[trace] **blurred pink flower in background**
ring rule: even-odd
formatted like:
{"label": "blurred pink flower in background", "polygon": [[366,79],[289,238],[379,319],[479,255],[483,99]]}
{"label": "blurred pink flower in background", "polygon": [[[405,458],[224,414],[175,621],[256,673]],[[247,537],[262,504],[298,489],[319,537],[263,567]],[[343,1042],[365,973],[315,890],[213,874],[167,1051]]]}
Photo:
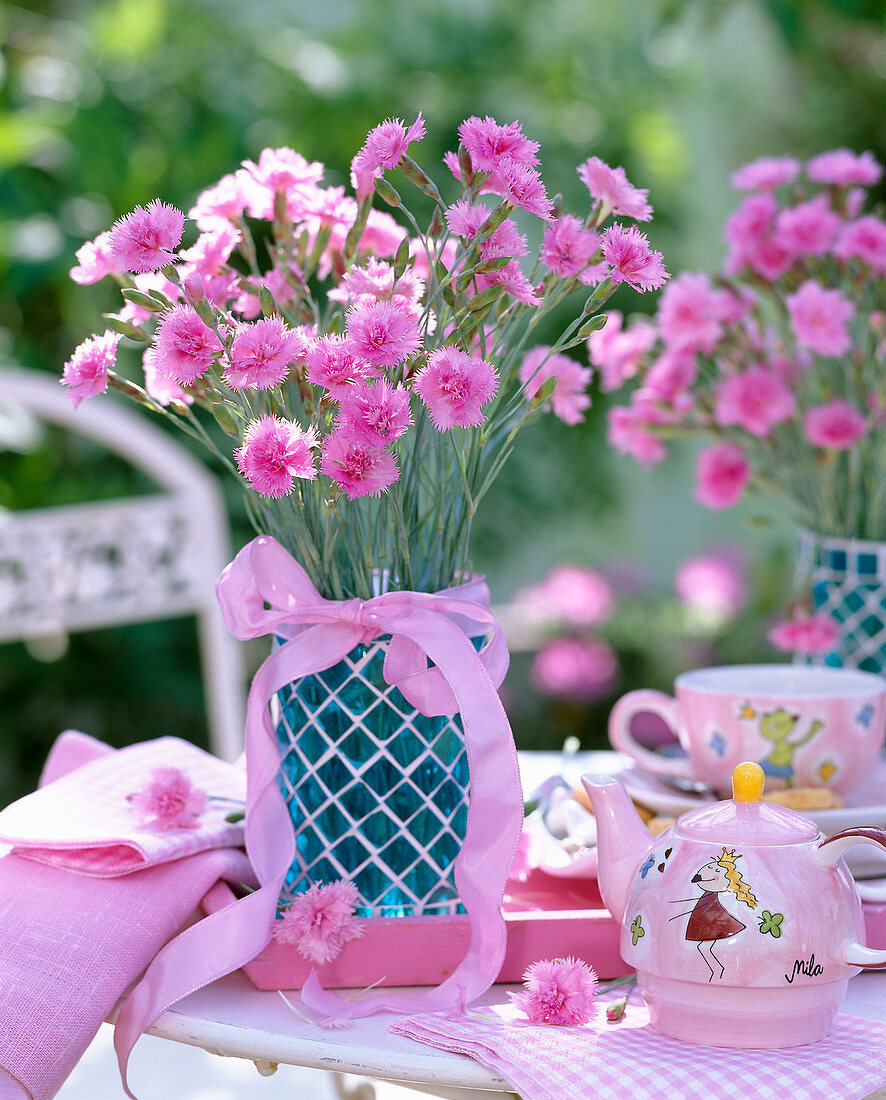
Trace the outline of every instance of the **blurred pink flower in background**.
{"label": "blurred pink flower in background", "polygon": [[723,292],[714,289],[704,273],[684,273],[675,278],[665,289],[660,298],[658,310],[658,322],[663,342],[669,348],[690,351],[711,352],[723,333],[722,318],[726,304]]}
{"label": "blurred pink flower in background", "polygon": [[778,623],[768,631],[767,638],[774,647],[783,652],[794,652],[807,656],[827,652],[835,647],[839,640],[839,628],[835,620],[826,613],[820,612],[810,615],[804,612],[796,612],[792,618]]}
{"label": "blurred pink flower in background", "polygon": [[696,500],[712,509],[719,510],[733,506],[742,496],[751,476],[751,468],[741,447],[736,444],[727,442],[705,449],[699,454],[696,467],[697,485],[694,495]]}
{"label": "blurred pink flower in background", "polygon": [[768,191],[793,181],[799,173],[800,163],[792,157],[762,157],[743,166],[735,172],[731,178],[732,185],[736,190],[759,191]]}
{"label": "blurred pink flower in background", "polygon": [[814,446],[836,450],[850,449],[865,433],[867,426],[866,418],[848,402],[840,400],[834,400],[826,404],[810,408],[805,414],[803,422],[807,437]]}
{"label": "blurred pink flower in background", "polygon": [[567,564],[557,566],[551,570],[542,582],[526,589],[517,595],[517,601],[528,616],[537,621],[563,621],[577,625],[599,625],[610,618],[614,609],[614,599],[611,587],[603,576],[591,568]]}
{"label": "blurred pink flower in background", "polygon": [[746,606],[749,594],[747,577],[740,553],[736,550],[722,550],[688,558],[679,566],[675,575],[675,589],[680,600],[691,609],[722,619],[731,619]]}
{"label": "blurred pink flower in background", "polygon": [[635,376],[639,368],[641,359],[654,346],[656,339],[656,328],[650,323],[637,323],[627,330],[623,329],[623,315],[618,311],[610,311],[605,326],[588,337],[587,344],[591,363],[598,368],[600,375],[600,387],[605,393],[619,388],[624,382]]}
{"label": "blurred pink flower in background", "polygon": [[577,703],[588,703],[604,697],[610,693],[616,684],[619,670],[616,653],[608,643],[599,638],[559,637],[545,644],[536,655],[530,670],[530,684],[540,694],[558,697]]}
{"label": "blurred pink flower in background", "polygon": [[855,308],[837,289],[826,289],[810,278],[797,291],[785,298],[797,343],[821,355],[836,356],[845,354],[851,346],[851,339],[847,327],[848,321],[854,316]]}
{"label": "blurred pink flower in background", "polygon": [[882,173],[882,168],[869,151],[857,154],[848,149],[842,148],[817,155],[807,163],[806,172],[809,178],[819,183],[846,186],[853,184],[873,185],[878,182]]}
{"label": "blurred pink flower in background", "polygon": [[519,370],[519,377],[524,386],[526,398],[532,399],[550,377],[556,380],[550,403],[555,415],[567,425],[579,424],[584,418],[584,411],[591,405],[591,399],[586,390],[592,376],[592,370],[567,356],[559,354],[550,355],[551,346],[540,346],[531,350],[526,356]]}
{"label": "blurred pink flower in background", "polygon": [[752,367],[746,371],[732,375],[724,380],[717,389],[717,400],[714,412],[716,423],[721,426],[738,425],[757,437],[766,437],[773,426],[790,418],[794,413],[796,401],[791,391],[774,372],[764,367]]}
{"label": "blurred pink flower in background", "polygon": [[76,409],[84,399],[106,392],[109,383],[108,372],[115,366],[118,342],[122,338],[117,334],[107,330],[103,335],[88,338],[77,347],[69,360],[65,363],[61,380],[63,384],[69,388],[71,400]]}

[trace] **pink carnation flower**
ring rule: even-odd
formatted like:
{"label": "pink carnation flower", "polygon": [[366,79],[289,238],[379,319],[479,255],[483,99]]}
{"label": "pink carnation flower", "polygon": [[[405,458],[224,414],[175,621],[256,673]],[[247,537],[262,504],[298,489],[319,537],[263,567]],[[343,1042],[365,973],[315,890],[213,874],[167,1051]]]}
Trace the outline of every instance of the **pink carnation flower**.
{"label": "pink carnation flower", "polygon": [[415,378],[415,390],[428,409],[435,427],[441,432],[456,427],[477,427],[486,419],[481,410],[493,397],[498,387],[498,377],[494,367],[484,360],[473,358],[466,353],[452,346],[446,346],[432,353],[426,365]]}
{"label": "pink carnation flower", "polygon": [[518,121],[502,125],[489,116],[482,119],[473,115],[459,126],[460,141],[470,156],[472,167],[475,172],[498,173],[504,158],[530,168],[538,163],[538,143],[529,139],[523,134],[521,125]]}
{"label": "pink carnation flower", "polygon": [[208,800],[205,791],[194,786],[187,775],[176,767],[159,767],[154,770],[148,783],[144,788],[129,797],[131,807],[146,824],[158,829],[188,829],[198,827],[200,816],[205,812]]}
{"label": "pink carnation flower", "polygon": [[749,593],[746,573],[738,554],[721,552],[690,557],[681,563],[675,575],[675,588],[679,599],[691,609],[723,618],[732,618],[746,606]]}
{"label": "pink carnation flower", "polygon": [[858,155],[847,149],[843,148],[819,154],[807,163],[806,172],[810,179],[823,184],[846,186],[857,184],[869,186],[878,183],[882,173],[882,167],[868,150]]}
{"label": "pink carnation flower", "polygon": [[399,469],[396,458],[388,451],[354,437],[351,433],[339,430],[330,434],[323,443],[322,450],[321,472],[337,483],[345,492],[350,501],[365,496],[378,496],[399,479]]}
{"label": "pink carnation flower", "polygon": [[384,447],[394,442],[404,434],[412,422],[409,406],[409,393],[402,387],[393,388],[385,378],[371,385],[361,381],[351,386],[341,399],[341,404],[336,426],[351,437],[378,447]]}
{"label": "pink carnation flower", "polygon": [[714,416],[717,424],[723,426],[738,425],[755,436],[766,437],[772,427],[789,419],[795,411],[796,401],[791,391],[775,372],[763,367],[753,367],[745,371],[728,377],[718,387]]}
{"label": "pink carnation flower", "polygon": [[184,213],[156,198],[145,208],[137,205],[132,213],[118,220],[111,230],[108,248],[118,271],[139,273],[155,270],[169,263],[181,239],[184,227]]}
{"label": "pink carnation flower", "polygon": [[768,233],[774,223],[778,208],[775,199],[769,193],[752,195],[744,199],[736,210],[727,220],[724,231],[725,240],[729,243],[742,248],[755,244]]}
{"label": "pink carnation flower", "polygon": [[591,399],[586,391],[592,376],[592,370],[581,365],[570,357],[560,354],[550,355],[551,346],[537,346],[526,355],[519,369],[519,377],[527,400],[533,398],[550,377],[556,380],[550,400],[555,415],[566,424],[573,425],[580,423],[584,418],[584,412],[591,404]]}
{"label": "pink carnation flower", "polygon": [[684,273],[675,278],[664,290],[659,301],[657,320],[663,341],[669,348],[710,354],[723,333],[722,317],[724,310],[723,295],[712,287],[709,278],[703,274]]}
{"label": "pink carnation flower", "polygon": [[610,277],[613,283],[625,282],[641,292],[661,287],[670,276],[662,263],[662,253],[650,250],[648,239],[636,228],[625,228],[615,223],[605,231],[602,246],[604,258],[611,267]]}
{"label": "pink carnation flower", "polygon": [[393,367],[418,351],[421,341],[417,320],[411,312],[392,302],[384,301],[352,308],[347,315],[347,336],[354,355],[375,367]]}
{"label": "pink carnation flower", "polygon": [[219,182],[200,194],[188,215],[201,230],[212,229],[218,217],[231,220],[241,217],[247,206],[253,203],[257,188],[255,182],[245,170],[240,169],[236,173],[223,176]]}
{"label": "pink carnation flower", "polygon": [[747,164],[736,171],[731,178],[732,187],[742,191],[770,191],[793,181],[799,173],[800,163],[792,157],[783,157],[777,158],[763,157]]}
{"label": "pink carnation flower", "polygon": [[297,333],[292,330],[277,316],[238,326],[230,351],[230,365],[225,369],[224,380],[233,390],[252,389],[270,389],[278,385],[286,378],[290,364],[302,349],[302,341]]}
{"label": "pink carnation flower", "polygon": [[794,652],[806,656],[825,653],[835,648],[839,640],[839,627],[833,618],[825,613],[808,614],[799,612],[790,619],[780,622],[768,631],[767,638],[774,647],[783,652]]}
{"label": "pink carnation flower", "polygon": [[150,345],[143,353],[143,365],[145,389],[151,398],[161,405],[168,406],[172,400],[177,400],[189,405],[194,403],[194,396],[172,379],[165,376],[158,370],[156,362],[156,349]]}
{"label": "pink carnation flower", "polygon": [[720,510],[732,507],[742,496],[751,476],[751,468],[741,447],[736,444],[725,442],[706,449],[699,454],[696,467],[697,485],[694,496],[697,501],[711,509]]}
{"label": "pink carnation flower", "polygon": [[107,330],[102,336],[90,337],[79,345],[64,366],[61,382],[70,389],[70,397],[76,409],[84,399],[106,392],[108,385],[108,372],[115,366],[117,346],[121,336]]}
{"label": "pink carnation flower", "polygon": [[582,1026],[588,1023],[593,1013],[597,987],[597,976],[594,970],[583,961],[570,957],[565,959],[541,960],[529,966],[523,976],[524,990],[508,995],[532,1023],[565,1026]]}
{"label": "pink carnation flower", "polygon": [[334,961],[345,944],[363,935],[363,926],[353,912],[362,899],[352,882],[336,881],[327,884],[315,883],[307,890],[294,898],[291,904],[282,911],[280,919],[275,922],[274,939],[281,943],[293,945],[301,956],[314,964],[322,965]]}
{"label": "pink carnation flower", "polygon": [[294,187],[318,183],[323,179],[324,165],[319,162],[309,162],[299,153],[288,147],[262,149],[257,163],[249,160],[243,161],[243,168],[259,186],[274,194],[285,193]]}
{"label": "pink carnation flower", "polygon": [[510,158],[506,157],[500,160],[496,177],[497,184],[496,191],[501,194],[514,205],[544,220],[551,221],[553,205],[547,195],[541,177],[535,169]]}
{"label": "pink carnation flower", "polygon": [[512,260],[500,270],[476,276],[477,290],[481,291],[489,286],[500,285],[504,287],[506,293],[523,304],[532,307],[538,307],[543,300],[538,292],[542,287],[535,288],[524,273],[516,260]]}
{"label": "pink carnation flower", "polygon": [[411,142],[422,139],[426,132],[421,112],[419,112],[415,121],[408,129],[402,119],[388,119],[371,129],[363,146],[354,157],[351,167],[352,181],[359,201],[363,201],[372,191],[375,179],[380,177],[386,170],[395,168]]}
{"label": "pink carnation flower", "polygon": [[696,379],[698,372],[697,358],[695,352],[684,350],[665,350],[652,365],[643,380],[642,386],[635,396],[637,401],[655,401],[685,411],[694,403],[689,392]]}
{"label": "pink carnation flower", "polygon": [[586,268],[591,258],[600,246],[602,238],[599,234],[585,228],[582,220],[572,215],[564,215],[553,221],[545,231],[541,256],[543,262],[549,269],[564,278],[572,278]]}
{"label": "pink carnation flower", "polygon": [[367,364],[357,359],[352,342],[338,333],[322,337],[306,349],[307,380],[328,390],[332,398],[339,400],[346,394],[353,382],[375,375],[375,371]]}
{"label": "pink carnation flower", "polygon": [[101,233],[92,241],[85,242],[75,254],[78,261],[78,265],[70,269],[69,275],[72,280],[81,285],[90,285],[99,281],[107,275],[116,271],[115,261],[110,249],[111,231],[106,231]]}
{"label": "pink carnation flower", "polygon": [[240,231],[228,222],[220,219],[210,229],[202,233],[192,247],[179,253],[179,257],[186,265],[183,276],[192,271],[202,276],[209,277],[218,273],[242,239]]}
{"label": "pink carnation flower", "polygon": [[600,373],[600,387],[605,392],[610,392],[621,387],[624,382],[636,375],[642,359],[654,346],[656,338],[655,326],[647,322],[639,323],[624,331],[622,327],[623,319],[620,311],[610,311],[605,326],[588,337],[587,344],[590,360]]}
{"label": "pink carnation flower", "polygon": [[836,289],[825,289],[811,278],[786,299],[792,326],[798,344],[824,356],[838,356],[846,353],[852,345],[847,323],[855,314],[854,306]]}
{"label": "pink carnation flower", "polygon": [[638,221],[647,221],[651,219],[653,211],[648,202],[648,190],[635,188],[628,180],[624,169],[620,167],[612,168],[596,156],[592,156],[577,168],[578,175],[588,188],[592,198],[600,200],[605,208],[616,215],[631,218]]}
{"label": "pink carnation flower", "polygon": [[830,249],[842,225],[841,217],[833,211],[825,195],[819,195],[811,200],[782,210],[777,217],[775,235],[775,240],[781,247],[797,256],[808,255],[822,255]]}
{"label": "pink carnation flower", "polygon": [[291,492],[296,477],[313,481],[317,473],[314,468],[313,449],[316,445],[313,429],[306,432],[296,424],[269,414],[250,422],[244,434],[242,444],[235,452],[238,467],[253,490],[268,498],[279,498]]}
{"label": "pink carnation flower", "polygon": [[886,274],[886,225],[876,216],[868,215],[846,225],[834,249],[834,254],[840,259],[847,261],[857,257],[881,275]]}
{"label": "pink carnation flower", "polygon": [[826,404],[810,408],[804,415],[803,424],[808,440],[816,447],[838,450],[851,449],[867,430],[866,418],[855,408],[844,400],[832,400]]}
{"label": "pink carnation flower", "polygon": [[155,336],[156,364],[159,371],[182,385],[190,385],[205,373],[211,365],[215,356],[221,352],[222,347],[217,336],[202,320],[190,305],[179,304],[163,314]]}
{"label": "pink carnation flower", "polygon": [[607,439],[618,453],[631,455],[643,468],[648,469],[662,462],[667,454],[665,446],[661,440],[650,428],[656,421],[650,414],[650,409],[644,405],[636,406],[618,406],[610,409],[607,415]]}

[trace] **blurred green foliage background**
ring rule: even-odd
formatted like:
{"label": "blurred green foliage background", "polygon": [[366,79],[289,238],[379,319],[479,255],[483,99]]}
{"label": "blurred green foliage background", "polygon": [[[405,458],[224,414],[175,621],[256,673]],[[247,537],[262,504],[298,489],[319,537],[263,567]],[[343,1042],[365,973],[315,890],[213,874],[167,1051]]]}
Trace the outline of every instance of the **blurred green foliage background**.
{"label": "blurred green foliage background", "polygon": [[[649,235],[672,271],[718,264],[722,222],[733,204],[727,177],[744,160],[787,151],[802,157],[839,144],[873,151],[881,160],[886,144],[886,14],[876,0],[366,0],[187,0],[52,0],[0,8],[0,361],[54,374],[113,302],[113,287],[79,288],[66,277],[77,247],[134,206],[158,195],[186,209],[201,189],[267,145],[289,145],[327,165],[329,183],[344,182],[351,157],[369,128],[388,115],[411,119],[420,107],[429,127],[418,158],[435,176],[464,116],[490,113],[502,122],[520,118],[527,133],[541,142],[543,171],[550,192],[562,191],[567,209],[587,201],[574,167],[592,153],[624,167],[635,184],[649,188],[657,214]],[[603,420],[607,401],[598,395],[589,421],[576,431],[550,419],[531,428],[487,503],[475,532],[474,564],[489,575],[498,600],[562,560],[599,565],[630,559],[647,563],[653,587],[666,602],[677,561],[721,538],[741,539],[747,548],[756,595],[724,652],[730,660],[765,652],[762,632],[790,582],[791,533],[770,516],[767,529],[747,527],[752,512],[706,513],[690,499],[692,454],[679,453],[647,477],[606,449]],[[33,644],[0,646],[0,804],[28,788],[55,733],[73,724],[117,744],[165,732],[205,738],[193,623],[182,621],[74,637],[57,661]],[[99,451],[53,432],[35,446],[0,440],[0,508],[15,509],[142,491],[140,481]],[[694,653],[659,642],[652,615],[624,648],[622,688],[663,685]],[[514,715],[519,744],[555,744],[566,728],[600,743],[605,705],[567,720],[519,700]],[[235,545],[249,536],[235,487],[229,487]]]}

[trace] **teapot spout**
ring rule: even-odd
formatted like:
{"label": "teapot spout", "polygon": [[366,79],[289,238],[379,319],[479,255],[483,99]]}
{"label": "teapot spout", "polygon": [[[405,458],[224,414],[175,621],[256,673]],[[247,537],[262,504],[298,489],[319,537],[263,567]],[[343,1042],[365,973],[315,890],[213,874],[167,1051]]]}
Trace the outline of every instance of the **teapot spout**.
{"label": "teapot spout", "polygon": [[651,844],[652,836],[641,819],[622,784],[614,777],[602,775],[586,775],[581,779],[592,805],[597,825],[598,865],[598,884],[605,905],[617,920],[623,921],[632,881]]}

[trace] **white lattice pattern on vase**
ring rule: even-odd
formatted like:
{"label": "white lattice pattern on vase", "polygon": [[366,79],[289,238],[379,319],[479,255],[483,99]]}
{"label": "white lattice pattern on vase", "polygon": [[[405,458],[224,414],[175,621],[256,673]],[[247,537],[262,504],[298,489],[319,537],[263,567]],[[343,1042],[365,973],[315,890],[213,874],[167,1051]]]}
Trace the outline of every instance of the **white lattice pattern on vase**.
{"label": "white lattice pattern on vase", "polygon": [[468,798],[466,760],[462,730],[457,718],[428,718],[411,708],[397,688],[379,681],[386,640],[358,648],[331,669],[301,681],[281,693],[277,732],[281,753],[280,783],[293,820],[298,853],[281,895],[281,906],[313,882],[346,879],[355,882],[366,904],[361,916],[447,914],[460,911],[453,879],[454,861],[463,840]]}
{"label": "white lattice pattern on vase", "polygon": [[833,652],[808,658],[809,663],[836,665],[880,672],[886,665],[886,543],[834,537],[822,537],[809,532],[800,532],[797,571],[800,582],[810,589],[815,610],[829,614],[838,623],[840,634],[839,646]]}

